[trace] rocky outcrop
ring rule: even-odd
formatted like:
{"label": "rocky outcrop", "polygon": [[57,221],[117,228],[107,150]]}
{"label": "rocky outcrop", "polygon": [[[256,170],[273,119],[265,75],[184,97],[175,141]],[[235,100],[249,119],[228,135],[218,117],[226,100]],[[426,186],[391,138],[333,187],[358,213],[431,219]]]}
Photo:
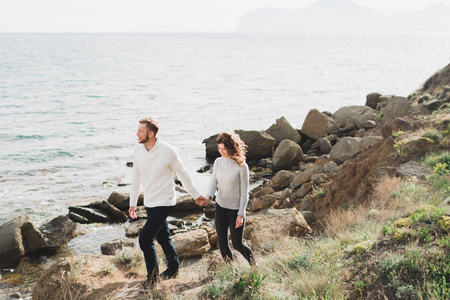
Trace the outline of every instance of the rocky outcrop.
{"label": "rocky outcrop", "polygon": [[327,129],[334,123],[333,119],[315,109],[311,109],[306,117],[301,129],[302,133],[315,140],[319,139],[327,134]]}
{"label": "rocky outcrop", "polygon": [[276,149],[272,161],[272,170],[290,169],[294,166],[298,165],[298,164],[303,158],[303,152],[300,146],[294,142],[290,140],[283,140],[280,144]]}
{"label": "rocky outcrop", "polygon": [[273,124],[270,128],[265,131],[274,138],[276,139],[277,145],[281,143],[284,140],[290,140],[297,144],[301,141],[301,137],[297,130],[293,128],[289,122],[283,117],[277,119],[275,124]]}
{"label": "rocky outcrop", "polygon": [[106,201],[103,201],[101,204],[101,209],[104,211],[114,219],[122,223],[126,222],[128,218],[129,217],[125,214],[123,212],[113,205]]}
{"label": "rocky outcrop", "polygon": [[59,216],[46,223],[39,228],[46,241],[45,249],[48,250],[55,251],[59,249],[63,246],[67,244],[71,239],[75,237],[77,226],[74,222],[70,220],[68,216]]}
{"label": "rocky outcrop", "polygon": [[403,97],[399,97],[393,96],[389,98],[387,98],[387,102],[386,106],[381,109],[381,111],[383,114],[382,120],[383,124],[385,124],[395,119],[395,118],[402,117],[406,116],[411,107],[411,104],[409,100]]}
{"label": "rocky outcrop", "polygon": [[346,106],[337,110],[332,116],[335,123],[330,126],[327,131],[330,134],[335,134],[342,135],[355,130],[374,127],[380,119],[380,112],[367,106]]}
{"label": "rocky outcrop", "polygon": [[[264,131],[248,131],[238,130],[234,132],[236,132],[241,138],[248,147],[247,156],[247,160],[258,160],[262,158],[272,157],[274,149],[276,142],[275,138],[274,138]],[[216,134],[202,141],[206,147],[206,157],[211,160],[220,156],[220,154],[217,149],[217,145],[216,141],[218,134]]]}

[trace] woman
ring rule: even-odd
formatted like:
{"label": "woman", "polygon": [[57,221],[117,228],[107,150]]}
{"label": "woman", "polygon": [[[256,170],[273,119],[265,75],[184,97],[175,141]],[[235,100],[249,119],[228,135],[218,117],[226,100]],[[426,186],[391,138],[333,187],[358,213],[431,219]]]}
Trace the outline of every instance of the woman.
{"label": "woman", "polygon": [[206,196],[208,200],[218,191],[216,199],[215,218],[215,223],[220,251],[225,260],[233,260],[233,256],[228,243],[228,228],[230,230],[233,247],[243,255],[251,265],[255,261],[251,250],[243,241],[245,213],[248,200],[249,178],[249,171],[248,166],[245,162],[245,155],[247,147],[237,134],[233,133],[223,132],[217,137],[218,150],[222,157],[216,159],[214,163],[212,177],[208,194]]}

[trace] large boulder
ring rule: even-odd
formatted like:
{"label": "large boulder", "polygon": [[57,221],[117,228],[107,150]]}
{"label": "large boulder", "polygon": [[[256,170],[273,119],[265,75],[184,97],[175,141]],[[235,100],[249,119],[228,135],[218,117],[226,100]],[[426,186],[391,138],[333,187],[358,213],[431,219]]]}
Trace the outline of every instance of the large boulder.
{"label": "large boulder", "polygon": [[337,164],[341,164],[348,160],[357,156],[361,151],[360,146],[361,138],[349,137],[344,137],[334,146],[330,153],[331,159],[337,163]]}
{"label": "large boulder", "polygon": [[339,124],[339,126],[330,126],[328,129],[328,133],[339,133],[339,131],[345,132],[351,130],[363,128],[372,128],[380,118],[380,112],[374,109],[367,106],[344,106],[339,109],[334,113],[333,113],[332,117],[335,122],[335,124]]}
{"label": "large boulder", "polygon": [[292,189],[296,189],[298,188],[305,183],[311,181],[311,177],[315,174],[322,173],[323,169],[323,166],[319,165],[310,165],[302,172],[296,175],[292,181],[291,180],[290,187]]}
{"label": "large boulder", "polygon": [[306,117],[301,129],[302,133],[311,138],[316,140],[326,135],[328,127],[334,123],[333,119],[326,115],[320,112],[316,109],[311,109]]}
{"label": "large boulder", "polygon": [[277,193],[266,195],[264,197],[260,197],[252,201],[251,209],[252,211],[256,211],[268,208],[272,206],[277,200],[281,198],[281,192]]}
{"label": "large boulder", "polygon": [[[236,132],[241,138],[248,147],[246,156],[248,160],[258,160],[262,158],[272,157],[274,148],[276,144],[275,138],[274,138],[264,131],[248,131],[238,130],[234,132]],[[213,159],[221,156],[217,149],[217,145],[216,141],[218,134],[216,134],[202,141],[205,145],[206,149],[206,158]]]}
{"label": "large boulder", "polygon": [[34,252],[46,246],[46,242],[45,239],[39,230],[33,224],[29,216],[20,216],[6,222],[0,226],[0,269],[13,268],[18,264],[23,256]]}
{"label": "large boulder", "polygon": [[409,110],[410,110],[411,105],[410,101],[406,98],[402,97],[387,97],[386,105],[381,109],[383,116],[382,120],[383,124],[385,124],[393,120],[398,117],[403,117],[407,115]]}
{"label": "large boulder", "polygon": [[136,244],[134,240],[130,239],[117,239],[110,242],[107,242],[101,245],[101,253],[105,255],[115,255],[117,251],[121,251],[123,248],[128,247],[136,247]]}
{"label": "large boulder", "polygon": [[177,234],[172,237],[172,240],[179,256],[181,259],[194,256],[199,256],[204,254],[211,249],[207,231],[203,229],[198,229],[182,233]]}
{"label": "large boulder", "polygon": [[269,210],[264,214],[260,214],[249,216],[247,222],[244,234],[245,238],[250,240],[253,249],[257,249],[266,243],[274,241],[277,237],[288,236],[300,237],[311,233],[312,231],[301,213],[296,208],[289,209]]}
{"label": "large boulder", "polygon": [[386,138],[390,136],[395,132],[400,131],[405,131],[403,132],[415,130],[414,129],[414,125],[410,122],[403,118],[398,117],[386,123],[382,128],[382,134],[384,138]]}
{"label": "large boulder", "polygon": [[45,249],[48,250],[55,251],[59,249],[66,244],[73,238],[75,237],[77,226],[68,216],[59,216],[44,224],[39,228],[46,240],[46,244]]}
{"label": "large boulder", "polygon": [[[113,191],[109,197],[107,201],[111,204],[115,206],[117,208],[122,211],[128,210],[129,206],[129,194],[127,193],[121,193],[114,191]],[[140,194],[138,200],[138,205],[143,205],[143,194]]]}
{"label": "large boulder", "polygon": [[376,109],[378,104],[379,102],[380,104],[380,98],[381,94],[379,93],[371,93],[366,96],[366,102],[365,106],[367,106],[371,108]]}
{"label": "large boulder", "polygon": [[272,178],[271,182],[272,181],[271,187],[276,191],[281,190],[289,186],[295,176],[295,172],[285,170],[281,170],[276,173],[276,175]]}
{"label": "large boulder", "polygon": [[283,140],[280,144],[276,149],[272,161],[272,170],[290,169],[294,166],[298,165],[298,164],[303,158],[303,152],[300,146],[294,142],[290,140]]}
{"label": "large boulder", "polygon": [[266,132],[276,139],[277,144],[279,144],[284,140],[290,140],[298,144],[301,140],[301,137],[297,130],[293,128],[287,120],[283,117],[282,117],[278,119],[277,119],[275,124],[272,125]]}
{"label": "large boulder", "polygon": [[196,202],[190,195],[186,195],[178,198],[175,206],[173,209],[174,212],[179,212],[177,211],[184,212],[199,212],[203,211],[203,207],[196,203]]}

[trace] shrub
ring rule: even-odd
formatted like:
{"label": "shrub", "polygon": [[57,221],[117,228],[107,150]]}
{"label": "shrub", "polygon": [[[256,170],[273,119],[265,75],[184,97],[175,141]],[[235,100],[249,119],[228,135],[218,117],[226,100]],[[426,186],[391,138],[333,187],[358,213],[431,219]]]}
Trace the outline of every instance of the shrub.
{"label": "shrub", "polygon": [[126,247],[121,250],[116,252],[115,258],[116,262],[123,266],[124,268],[129,270],[139,266],[142,263],[143,259],[142,253],[138,249],[129,247]]}

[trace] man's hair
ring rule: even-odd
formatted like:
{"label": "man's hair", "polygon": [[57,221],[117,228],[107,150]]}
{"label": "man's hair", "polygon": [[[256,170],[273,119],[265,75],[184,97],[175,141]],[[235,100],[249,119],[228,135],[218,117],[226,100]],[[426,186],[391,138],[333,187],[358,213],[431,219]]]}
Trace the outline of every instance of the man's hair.
{"label": "man's hair", "polygon": [[159,122],[155,119],[151,118],[144,118],[138,121],[140,122],[138,123],[142,124],[146,124],[146,127],[148,131],[150,131],[154,132],[155,136],[156,136],[159,130],[160,126]]}

